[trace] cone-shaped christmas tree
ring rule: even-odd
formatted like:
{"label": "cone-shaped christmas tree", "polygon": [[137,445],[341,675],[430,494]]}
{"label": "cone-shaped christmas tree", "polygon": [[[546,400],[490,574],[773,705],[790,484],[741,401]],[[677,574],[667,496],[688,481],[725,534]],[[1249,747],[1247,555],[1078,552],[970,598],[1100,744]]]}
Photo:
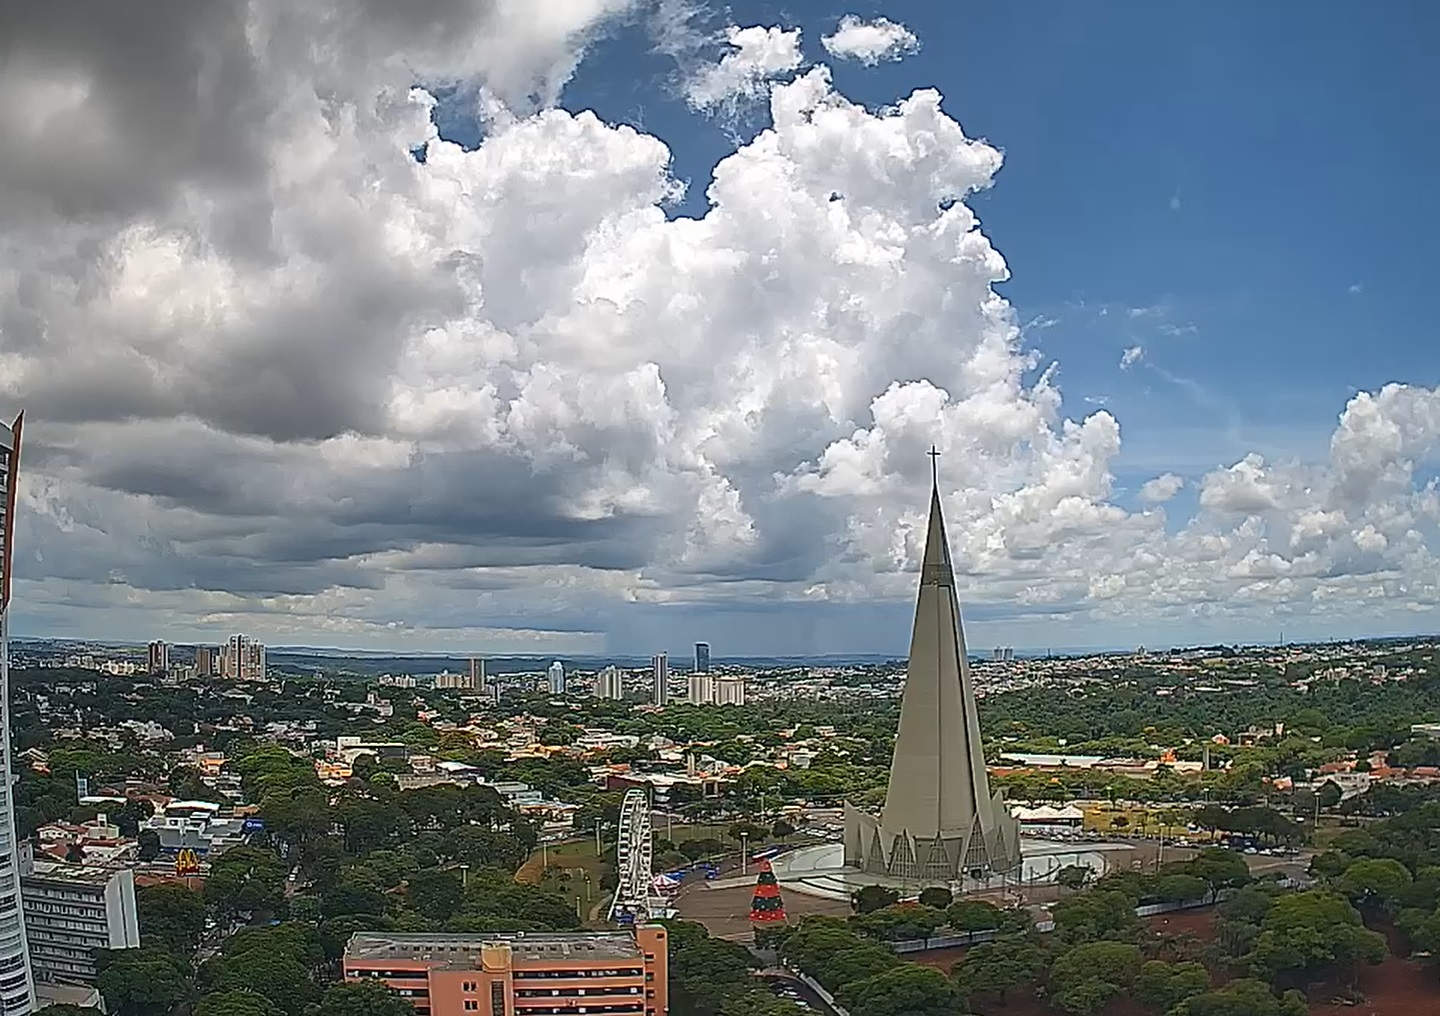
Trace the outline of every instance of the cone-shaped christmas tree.
{"label": "cone-shaped christmas tree", "polygon": [[761,862],[756,885],[752,899],[751,921],[767,923],[783,922],[787,919],[778,883],[769,862]]}

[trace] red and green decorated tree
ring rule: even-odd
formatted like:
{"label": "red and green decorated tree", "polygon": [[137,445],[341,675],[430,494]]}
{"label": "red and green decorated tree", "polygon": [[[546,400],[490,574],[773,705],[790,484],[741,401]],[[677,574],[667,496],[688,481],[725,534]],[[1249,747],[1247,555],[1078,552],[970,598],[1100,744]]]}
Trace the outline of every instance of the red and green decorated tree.
{"label": "red and green decorated tree", "polygon": [[756,885],[752,899],[751,921],[766,923],[783,922],[787,919],[784,906],[777,880],[769,863],[763,861],[760,867]]}

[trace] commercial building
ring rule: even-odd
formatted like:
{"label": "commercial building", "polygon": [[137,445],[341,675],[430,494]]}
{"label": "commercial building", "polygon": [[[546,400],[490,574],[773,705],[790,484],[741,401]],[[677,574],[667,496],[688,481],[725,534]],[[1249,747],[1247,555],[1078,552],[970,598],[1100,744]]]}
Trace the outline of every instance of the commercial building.
{"label": "commercial building", "polygon": [[623,674],[613,664],[602,669],[596,676],[593,694],[596,698],[615,700],[620,700],[624,698]]}
{"label": "commercial building", "polygon": [[694,646],[694,672],[698,674],[708,674],[710,670],[710,645],[705,642],[697,642]]}
{"label": "commercial building", "polygon": [[262,681],[267,677],[266,647],[244,635],[232,635],[221,652],[221,677],[249,681]]}
{"label": "commercial building", "polygon": [[21,888],[31,962],[37,984],[94,984],[97,976],[96,951],[138,948],[140,944],[133,869],[111,869],[57,861],[37,860],[22,865]]}
{"label": "commercial building", "polygon": [[149,643],[147,657],[147,668],[149,673],[153,675],[166,673],[170,668],[169,645],[163,641],[156,640]]}
{"label": "commercial building", "polygon": [[566,675],[564,665],[559,661],[553,661],[548,670],[548,690],[551,695],[563,695],[566,690]]}
{"label": "commercial building", "polygon": [[665,706],[668,702],[668,687],[669,677],[668,658],[666,653],[659,653],[652,657],[652,676],[651,699],[652,705],[659,706]]}
{"label": "commercial building", "polygon": [[1020,824],[1009,812],[999,792],[991,793],[982,747],[975,692],[969,667],[937,484],[933,487],[899,723],[884,806],[879,817],[845,805],[844,863],[875,875],[940,884],[1012,871],[1021,864]]}
{"label": "commercial building", "polygon": [[661,1016],[668,1012],[668,941],[665,927],[641,924],[631,932],[468,934],[357,933],[349,939],[342,963],[346,980],[378,979],[412,1002],[419,1016],[563,1016],[586,1014]]}
{"label": "commercial building", "polygon": [[171,801],[161,811],[141,822],[140,829],[153,831],[158,837],[162,851],[172,854],[184,849],[190,849],[201,855],[218,854],[243,842],[246,834],[244,818],[236,816],[221,816],[222,805],[203,801]]}
{"label": "commercial building", "polygon": [[11,425],[0,424],[0,1015],[15,1016],[31,1012],[36,1003],[20,891],[20,854],[14,815],[9,713],[8,611],[12,592],[13,538],[23,413]]}

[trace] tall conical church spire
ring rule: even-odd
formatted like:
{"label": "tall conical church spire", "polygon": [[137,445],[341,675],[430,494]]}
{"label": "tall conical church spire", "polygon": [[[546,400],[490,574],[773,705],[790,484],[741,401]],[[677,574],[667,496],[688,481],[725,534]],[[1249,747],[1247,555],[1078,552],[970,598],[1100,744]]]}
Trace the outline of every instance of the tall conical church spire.
{"label": "tall conical church spire", "polygon": [[846,861],[868,870],[912,878],[954,880],[963,871],[1008,871],[1019,863],[1018,826],[1000,799],[989,790],[973,686],[968,663],[938,485],[937,453],[932,447],[932,490],[902,706],[885,805],[878,822],[868,816],[847,817]]}

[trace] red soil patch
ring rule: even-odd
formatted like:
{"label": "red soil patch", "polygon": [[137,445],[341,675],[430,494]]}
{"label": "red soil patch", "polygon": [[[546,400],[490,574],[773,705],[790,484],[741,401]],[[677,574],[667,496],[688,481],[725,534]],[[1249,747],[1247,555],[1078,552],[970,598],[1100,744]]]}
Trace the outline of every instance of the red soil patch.
{"label": "red soil patch", "polygon": [[1366,998],[1360,1004],[1350,1005],[1329,1002],[1321,989],[1313,989],[1310,1013],[1314,1016],[1440,1016],[1440,975],[1417,962],[1398,958],[1392,955],[1379,965],[1362,969],[1356,985]]}

